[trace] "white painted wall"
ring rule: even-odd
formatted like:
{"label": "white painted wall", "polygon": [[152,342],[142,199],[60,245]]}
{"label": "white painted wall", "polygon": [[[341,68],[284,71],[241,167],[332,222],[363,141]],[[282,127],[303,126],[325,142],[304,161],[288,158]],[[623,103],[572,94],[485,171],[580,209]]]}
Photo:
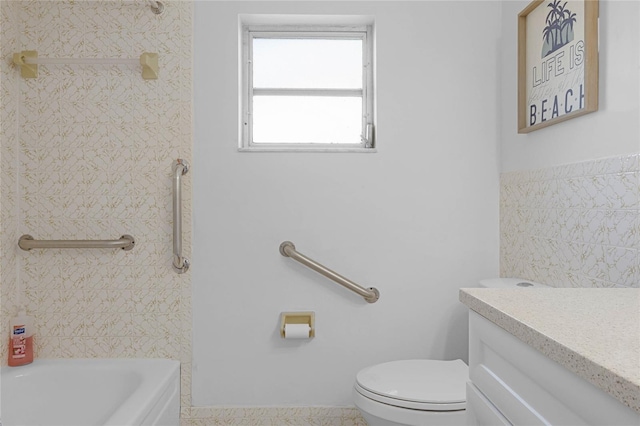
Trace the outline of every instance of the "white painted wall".
{"label": "white painted wall", "polygon": [[[193,292],[193,406],[226,405],[352,405],[350,393],[356,371],[368,365],[399,358],[467,358],[466,311],[457,301],[459,287],[474,285],[479,279],[498,275],[497,54],[501,6],[496,2],[195,2],[195,108]],[[378,154],[238,153],[237,18],[238,13],[356,14],[375,15],[377,28]],[[292,240],[301,252],[357,282],[380,289],[381,299],[373,305],[278,253],[278,247],[283,240]],[[315,310],[318,336],[310,341],[283,341],[277,330],[280,311]]]}
{"label": "white painted wall", "polygon": [[502,1],[502,29],[500,70],[501,76],[501,170],[506,171],[539,168],[600,158],[640,152],[640,28],[639,24],[640,2],[621,0],[600,0],[599,57],[599,111],[526,134],[517,134],[517,15],[530,1]]}

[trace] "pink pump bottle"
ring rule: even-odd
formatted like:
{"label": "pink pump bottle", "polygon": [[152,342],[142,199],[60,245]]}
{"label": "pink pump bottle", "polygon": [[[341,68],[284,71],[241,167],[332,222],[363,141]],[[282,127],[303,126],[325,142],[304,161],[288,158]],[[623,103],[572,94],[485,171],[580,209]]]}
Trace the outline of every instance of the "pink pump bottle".
{"label": "pink pump bottle", "polygon": [[33,322],[32,317],[28,316],[23,308],[19,311],[18,315],[11,320],[11,327],[9,341],[9,345],[8,366],[19,366],[31,363],[33,362]]}

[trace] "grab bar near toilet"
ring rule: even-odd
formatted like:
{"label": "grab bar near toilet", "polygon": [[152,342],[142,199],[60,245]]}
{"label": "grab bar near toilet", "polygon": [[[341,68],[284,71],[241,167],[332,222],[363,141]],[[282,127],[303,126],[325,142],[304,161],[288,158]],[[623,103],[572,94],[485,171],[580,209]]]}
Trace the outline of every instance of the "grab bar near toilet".
{"label": "grab bar near toilet", "polygon": [[279,250],[282,256],[291,258],[313,270],[328,278],[363,297],[368,303],[375,303],[379,298],[380,294],[378,290],[373,287],[365,288],[346,278],[317,262],[296,251],[295,246],[291,241],[285,241],[280,244]]}
{"label": "grab bar near toilet", "polygon": [[182,159],[177,159],[173,164],[173,174],[174,172],[173,187],[173,257],[172,264],[174,271],[180,274],[187,272],[191,262],[186,258],[182,256],[182,204],[181,177],[189,171],[189,163]]}

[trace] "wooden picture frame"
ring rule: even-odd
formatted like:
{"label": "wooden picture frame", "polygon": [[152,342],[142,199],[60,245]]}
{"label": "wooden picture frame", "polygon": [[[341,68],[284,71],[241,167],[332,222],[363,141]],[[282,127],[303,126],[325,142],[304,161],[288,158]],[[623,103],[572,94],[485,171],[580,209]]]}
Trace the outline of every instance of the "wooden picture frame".
{"label": "wooden picture frame", "polygon": [[598,110],[598,23],[599,5],[598,0],[534,0],[518,16],[518,133],[527,133]]}

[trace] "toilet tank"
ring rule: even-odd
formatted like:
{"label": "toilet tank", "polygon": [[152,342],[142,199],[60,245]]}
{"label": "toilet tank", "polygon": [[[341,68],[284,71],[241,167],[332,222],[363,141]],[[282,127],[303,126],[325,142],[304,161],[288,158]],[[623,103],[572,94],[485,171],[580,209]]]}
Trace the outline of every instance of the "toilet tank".
{"label": "toilet tank", "polygon": [[549,286],[528,280],[516,278],[492,278],[490,279],[484,279],[479,282],[479,287],[484,288],[549,288]]}

